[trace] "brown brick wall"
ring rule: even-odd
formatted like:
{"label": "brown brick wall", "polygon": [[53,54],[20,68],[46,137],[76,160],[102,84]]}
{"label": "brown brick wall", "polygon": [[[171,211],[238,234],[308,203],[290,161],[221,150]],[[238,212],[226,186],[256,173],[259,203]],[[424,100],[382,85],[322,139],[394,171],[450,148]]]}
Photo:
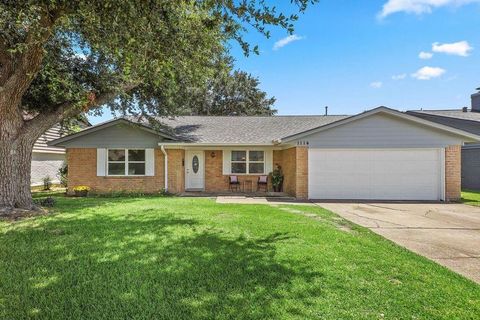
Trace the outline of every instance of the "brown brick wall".
{"label": "brown brick wall", "polygon": [[[185,191],[185,170],[184,166],[185,152],[184,150],[176,149],[168,149],[166,150],[168,157],[168,188],[169,192],[174,193],[179,193]],[[161,161],[163,164],[163,153],[161,156]]]}
{"label": "brown brick wall", "polygon": [[[149,177],[97,177],[96,172],[96,148],[71,148],[66,150],[69,169],[69,193],[72,188],[79,185],[86,185],[92,188],[93,192],[104,193],[117,191],[134,192],[142,192],[153,193],[158,192],[164,188],[164,156],[160,149],[155,149],[155,176]],[[308,193],[307,186],[308,177],[307,166],[308,148],[291,148],[284,150],[274,150],[273,155],[273,163],[281,166],[284,174],[284,191],[299,198],[306,198]],[[221,150],[205,150],[205,192],[224,192],[229,190],[228,175],[223,175],[223,155]],[[168,190],[173,193],[179,193],[185,191],[185,170],[184,165],[185,151],[177,149],[167,149],[168,157]],[[256,191],[258,175],[239,175],[239,181],[252,180],[252,191]],[[269,178],[268,191],[272,190],[271,182]],[[213,152],[216,157],[211,157]]]}
{"label": "brown brick wall", "polygon": [[285,192],[300,199],[306,199],[308,196],[308,147],[294,147],[291,148],[274,152],[274,165],[276,164],[281,165],[284,176],[284,183],[283,188]]}
{"label": "brown brick wall", "polygon": [[296,150],[296,192],[295,196],[299,199],[308,199],[308,147],[297,147]]}
{"label": "brown brick wall", "polygon": [[[96,175],[96,162],[97,152],[95,148],[69,148],[67,151],[67,158],[69,169],[68,177],[69,181],[69,192],[72,192],[73,187],[80,185],[85,185],[91,187],[93,192],[104,193],[117,191],[132,192],[142,192],[151,193],[158,192],[164,188],[164,156],[160,149],[155,149],[155,176],[147,177],[100,177]],[[169,191],[175,193],[184,191],[184,171],[182,165],[184,150],[167,150],[169,157]]]}
{"label": "brown brick wall", "polygon": [[[223,175],[223,152],[220,150],[206,150],[204,155],[205,157],[205,192],[224,192],[229,191],[229,175]],[[244,185],[244,181],[248,180],[252,181],[252,190],[256,192],[258,177],[258,175],[238,175],[238,178],[241,183],[242,188]],[[268,190],[272,190],[271,184],[269,178]],[[246,191],[250,191],[250,186],[248,183],[246,186]],[[212,153],[216,155],[212,158]]]}
{"label": "brown brick wall", "polygon": [[274,152],[274,166],[277,165],[281,166],[284,176],[283,191],[295,197],[296,193],[296,148],[287,149],[278,151],[278,157],[276,157]]}
{"label": "brown brick wall", "polygon": [[453,146],[448,146],[445,150],[445,191],[446,201],[456,201],[460,200],[461,196],[461,145],[455,145]]}

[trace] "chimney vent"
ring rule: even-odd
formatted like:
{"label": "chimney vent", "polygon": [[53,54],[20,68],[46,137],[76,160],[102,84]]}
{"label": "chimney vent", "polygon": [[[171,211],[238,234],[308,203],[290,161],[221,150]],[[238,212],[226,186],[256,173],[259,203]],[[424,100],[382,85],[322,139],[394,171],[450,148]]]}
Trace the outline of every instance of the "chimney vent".
{"label": "chimney vent", "polygon": [[325,116],[329,115],[328,114],[328,106],[325,106]]}
{"label": "chimney vent", "polygon": [[478,92],[471,95],[471,111],[474,112],[480,112],[480,86],[478,89],[477,87]]}

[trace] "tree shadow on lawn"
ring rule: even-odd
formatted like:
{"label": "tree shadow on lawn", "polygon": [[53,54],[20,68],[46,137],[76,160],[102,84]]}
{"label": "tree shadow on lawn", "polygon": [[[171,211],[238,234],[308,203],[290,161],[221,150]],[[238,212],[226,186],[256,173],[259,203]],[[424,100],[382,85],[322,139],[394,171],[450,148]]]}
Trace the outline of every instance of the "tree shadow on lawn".
{"label": "tree shadow on lawn", "polygon": [[2,236],[5,249],[1,254],[3,269],[0,273],[6,281],[0,281],[0,316],[7,318],[29,317],[36,315],[43,318],[74,318],[215,319],[235,318],[262,319],[279,317],[279,303],[286,303],[282,298],[294,299],[294,307],[287,310],[293,314],[302,317],[302,306],[308,306],[322,291],[310,285],[298,287],[294,284],[310,284],[323,275],[309,270],[307,262],[276,260],[276,245],[290,238],[288,234],[275,233],[265,237],[250,237],[234,235],[193,219],[184,219],[149,213],[152,209],[144,209],[133,216],[113,217],[106,215],[95,215],[66,220],[50,219],[33,228],[11,229]]}

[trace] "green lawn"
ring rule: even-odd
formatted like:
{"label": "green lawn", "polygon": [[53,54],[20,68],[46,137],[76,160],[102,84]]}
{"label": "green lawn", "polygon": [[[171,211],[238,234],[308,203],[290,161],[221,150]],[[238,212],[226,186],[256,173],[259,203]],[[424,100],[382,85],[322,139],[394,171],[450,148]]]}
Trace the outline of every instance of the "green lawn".
{"label": "green lawn", "polygon": [[467,190],[462,190],[462,195],[461,193],[463,203],[471,205],[480,206],[480,193],[479,191]]}
{"label": "green lawn", "polygon": [[350,225],[333,214],[318,207],[242,205],[219,205],[208,199],[176,198],[59,198],[55,215],[37,217],[15,222],[0,221],[0,319],[38,318],[47,319],[416,319],[477,319],[480,314],[480,286],[452,272],[389,242],[365,229]]}

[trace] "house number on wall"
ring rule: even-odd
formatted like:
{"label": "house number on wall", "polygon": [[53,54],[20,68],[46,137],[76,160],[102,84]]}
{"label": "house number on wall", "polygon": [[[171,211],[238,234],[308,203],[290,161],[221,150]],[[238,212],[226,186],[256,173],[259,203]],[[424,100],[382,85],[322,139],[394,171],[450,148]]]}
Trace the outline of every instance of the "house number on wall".
{"label": "house number on wall", "polygon": [[197,173],[199,168],[199,160],[197,156],[195,155],[192,160],[192,168],[194,173]]}

